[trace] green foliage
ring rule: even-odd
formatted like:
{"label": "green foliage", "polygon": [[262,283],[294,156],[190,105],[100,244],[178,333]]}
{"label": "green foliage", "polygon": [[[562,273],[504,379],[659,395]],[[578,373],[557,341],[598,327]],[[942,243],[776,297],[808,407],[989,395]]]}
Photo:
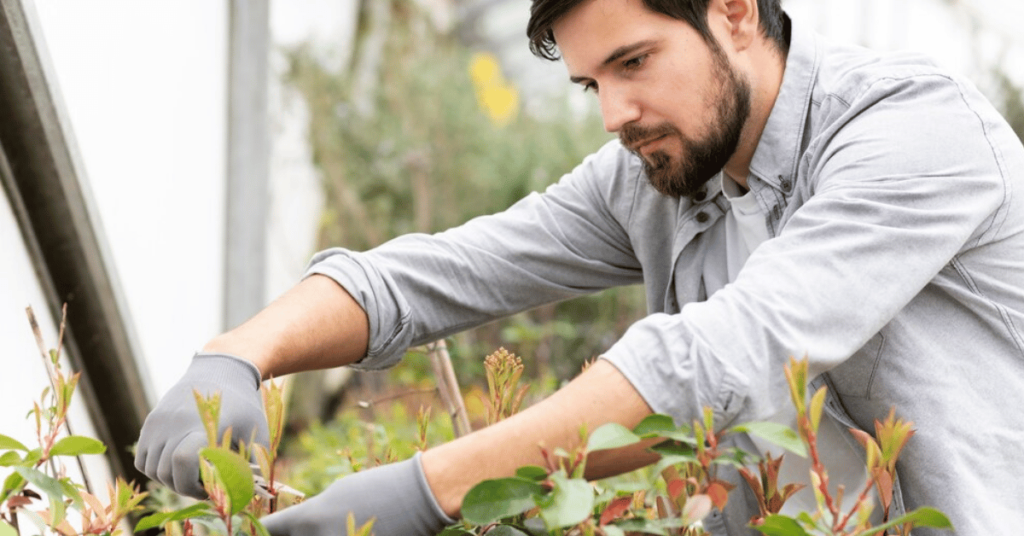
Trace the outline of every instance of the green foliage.
{"label": "green foliage", "polygon": [[[734,486],[716,477],[716,467],[721,464],[736,465],[759,501],[760,514],[752,520],[752,527],[769,536],[848,536],[868,534],[908,534],[912,527],[952,529],[949,519],[936,509],[924,507],[894,519],[888,519],[888,505],[891,501],[891,479],[897,457],[913,433],[911,424],[895,418],[893,411],[885,421],[877,422],[875,437],[862,433],[856,436],[868,450],[868,469],[872,479],[851,511],[842,513],[836,505],[841,501],[829,491],[827,473],[817,454],[816,436],[827,391],[819,390],[807,401],[807,361],[791,360],[786,369],[800,430],[796,431],[771,423],[748,423],[717,432],[711,410],[705,410],[702,421],[695,420],[690,426],[676,426],[668,415],[651,415],[631,430],[615,423],[603,425],[588,437],[586,452],[623,447],[656,438],[665,440],[651,448],[662,456],[654,471],[662,485],[651,483],[639,490],[613,482],[589,483],[581,477],[585,460],[555,449],[557,461],[548,458],[548,468],[523,467],[514,478],[486,480],[470,490],[461,503],[465,521],[478,527],[462,525],[459,534],[497,525],[512,534],[525,531],[533,534],[568,535],[574,536],[600,533],[605,535],[648,534],[695,536],[705,534],[699,523],[714,509],[723,509]],[[737,432],[756,435],[803,456],[812,458],[811,479],[818,502],[818,511],[791,517],[778,514],[787,499],[803,486],[796,484],[779,485],[778,477],[783,457],[757,460],[759,476],[749,469],[752,456],[737,449],[720,448],[723,436]],[[876,485],[886,514],[883,525],[870,526],[871,501],[868,492]],[[564,459],[576,460],[567,469]]]}
{"label": "green foliage", "polygon": [[0,449],[9,450],[17,450],[26,451],[29,449],[18,441],[10,437],[0,434]]}
{"label": "green foliage", "polygon": [[60,439],[50,450],[50,456],[77,456],[91,454],[102,454],[106,452],[106,448],[104,444],[98,440],[92,438],[80,436],[71,436]]}
{"label": "green foliage", "polygon": [[411,457],[424,444],[434,445],[450,441],[454,436],[450,417],[440,412],[431,412],[424,427],[427,436],[421,441],[417,415],[401,398],[393,398],[373,404],[372,417],[368,409],[352,408],[342,411],[330,423],[315,423],[284,444],[283,449],[285,478],[292,485],[308,494],[318,493],[340,477],[385,463]]}
{"label": "green foliage", "polygon": [[225,447],[206,447],[200,453],[201,459],[205,462],[201,466],[203,481],[212,499],[218,491],[223,489],[223,497],[226,508],[232,515],[237,514],[252,501],[255,490],[255,486],[252,472],[246,459],[242,458],[239,453]]}
{"label": "green foliage", "polygon": [[640,436],[623,426],[616,423],[610,423],[599,428],[590,435],[585,449],[590,452],[607,449],[615,449],[640,442]]}
{"label": "green foliage", "polygon": [[480,525],[486,525],[500,519],[518,515],[536,506],[534,498],[541,496],[544,492],[544,488],[535,480],[518,477],[501,479],[486,480],[473,487],[465,497],[461,513],[466,521]]}
{"label": "green foliage", "polygon": [[208,503],[197,503],[178,510],[167,512],[161,512],[150,515],[140,520],[135,527],[135,532],[140,532],[160,527],[164,527],[167,523],[178,522],[202,516],[211,516],[215,514]]}
{"label": "green foliage", "polygon": [[491,395],[487,400],[487,424],[489,425],[504,419],[518,412],[528,389],[528,385],[519,386],[524,367],[520,358],[502,348],[485,358],[485,365],[488,391]]}
{"label": "green foliage", "polygon": [[[213,393],[209,398],[194,390],[197,410],[207,435],[209,446],[198,452],[201,481],[208,496],[206,501],[167,511],[155,512],[141,519],[135,527],[136,532],[182,524],[185,536],[191,535],[191,523],[199,524],[212,534],[256,536],[268,536],[265,527],[258,521],[261,516],[302,499],[304,495],[275,481],[277,450],[281,437],[284,418],[282,389],[272,380],[261,386],[270,435],[270,448],[259,445],[234,444],[230,427],[218,441],[217,435],[221,405],[221,393]],[[258,460],[256,465],[250,465],[250,453]],[[254,467],[260,473],[254,474]],[[176,535],[180,529],[174,529]]]}
{"label": "green foliage", "polygon": [[773,443],[784,448],[802,457],[807,457],[807,448],[797,433],[787,426],[771,422],[752,422],[732,427],[731,431],[747,433]]}
{"label": "green foliage", "polygon": [[[35,420],[37,447],[30,448],[20,441],[6,435],[0,435],[0,466],[13,469],[0,486],[0,536],[16,536],[20,534],[19,519],[31,521],[40,534],[60,534],[71,536],[78,534],[119,534],[122,520],[137,510],[146,494],[119,478],[108,488],[108,500],[106,505],[83,484],[75,482],[68,476],[64,461],[70,457],[80,464],[79,456],[102,454],[107,450],[103,443],[90,437],[70,435],[66,419],[79,379],[79,374],[65,375],[61,366],[60,351],[65,325],[62,318],[57,349],[48,351],[43,348],[43,338],[30,307],[27,312],[51,382],[27,415]],[[69,519],[69,511],[77,511],[75,528]],[[46,507],[36,503],[45,498]]]}

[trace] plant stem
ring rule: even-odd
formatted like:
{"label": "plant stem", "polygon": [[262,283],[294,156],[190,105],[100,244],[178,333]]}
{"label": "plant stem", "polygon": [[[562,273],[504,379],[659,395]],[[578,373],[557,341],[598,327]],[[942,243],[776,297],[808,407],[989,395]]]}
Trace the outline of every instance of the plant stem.
{"label": "plant stem", "polygon": [[[58,400],[56,391],[57,387],[54,378],[57,378],[59,363],[54,362],[51,358],[44,342],[41,331],[31,306],[25,309],[43,361],[47,371],[52,393],[54,400]],[[53,427],[46,446],[41,445],[44,449],[43,461],[48,458],[48,454],[56,439],[57,431],[62,425],[68,437],[74,435],[68,419],[63,416]],[[62,315],[59,327],[58,342],[56,357],[59,358],[66,326],[67,304],[65,303],[62,308]],[[89,476],[80,456],[74,457],[87,492],[93,494]]]}
{"label": "plant stem", "polygon": [[869,479],[859,496],[854,506],[848,514],[841,521],[838,526],[838,530],[843,530],[852,517],[860,510],[861,505],[868,495],[875,484],[874,479]]}
{"label": "plant stem", "polygon": [[466,408],[457,381],[445,341],[441,339],[427,345],[428,352],[433,368],[439,392],[444,403],[451,417],[456,437],[460,437],[466,435],[472,431],[470,425]]}

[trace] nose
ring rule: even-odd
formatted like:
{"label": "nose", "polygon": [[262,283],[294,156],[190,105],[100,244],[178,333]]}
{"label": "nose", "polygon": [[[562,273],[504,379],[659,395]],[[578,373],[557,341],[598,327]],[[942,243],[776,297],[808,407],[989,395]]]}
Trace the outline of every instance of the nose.
{"label": "nose", "polygon": [[640,106],[625,92],[621,88],[606,85],[600,89],[599,96],[602,116],[605,130],[611,133],[617,132],[626,124],[640,119],[641,113]]}

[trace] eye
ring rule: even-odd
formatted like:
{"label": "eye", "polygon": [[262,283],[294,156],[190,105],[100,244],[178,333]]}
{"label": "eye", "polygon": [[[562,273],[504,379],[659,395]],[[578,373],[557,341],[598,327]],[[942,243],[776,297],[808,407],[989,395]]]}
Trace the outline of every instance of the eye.
{"label": "eye", "polygon": [[588,82],[583,84],[582,88],[584,93],[592,92],[597,93],[598,89],[596,82]]}
{"label": "eye", "polygon": [[624,61],[621,66],[627,70],[634,70],[638,69],[644,65],[648,56],[647,54],[643,54]]}

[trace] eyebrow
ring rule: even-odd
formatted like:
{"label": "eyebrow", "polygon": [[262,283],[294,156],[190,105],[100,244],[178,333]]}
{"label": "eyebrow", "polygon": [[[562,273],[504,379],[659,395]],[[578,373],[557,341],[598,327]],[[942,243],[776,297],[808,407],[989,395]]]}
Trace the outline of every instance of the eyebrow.
{"label": "eyebrow", "polygon": [[[656,43],[656,40],[646,40],[622,46],[616,49],[600,64],[602,68],[618,60],[623,57],[632,53],[639,49],[647,47]],[[590,79],[589,77],[581,76],[570,76],[570,81],[577,84]]]}

